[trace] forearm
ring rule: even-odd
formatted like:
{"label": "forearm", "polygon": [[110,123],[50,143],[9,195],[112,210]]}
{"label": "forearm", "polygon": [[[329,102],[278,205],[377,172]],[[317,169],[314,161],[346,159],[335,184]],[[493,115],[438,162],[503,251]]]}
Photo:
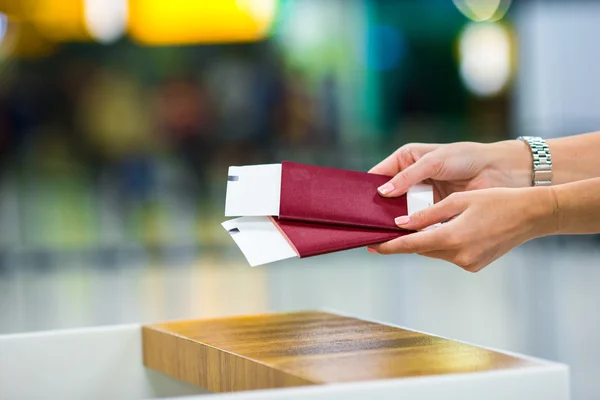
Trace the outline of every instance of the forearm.
{"label": "forearm", "polygon": [[546,232],[552,234],[591,234],[600,233],[600,178],[595,178],[546,188],[553,194],[554,208],[547,217],[553,222],[547,226],[552,226],[552,232]]}
{"label": "forearm", "polygon": [[568,137],[547,140],[552,157],[553,171],[553,184],[558,185],[588,179],[600,177],[600,132],[596,132]]}

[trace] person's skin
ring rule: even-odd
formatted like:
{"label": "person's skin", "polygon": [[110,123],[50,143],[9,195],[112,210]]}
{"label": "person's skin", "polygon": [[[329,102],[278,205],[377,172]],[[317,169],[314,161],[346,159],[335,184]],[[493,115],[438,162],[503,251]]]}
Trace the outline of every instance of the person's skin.
{"label": "person's skin", "polygon": [[397,225],[405,229],[420,230],[440,222],[449,221],[433,229],[417,232],[382,244],[370,246],[369,251],[382,254],[415,253],[451,262],[471,272],[476,272],[517,246],[537,237],[555,234],[581,234],[600,233],[600,158],[600,132],[548,141],[553,161],[553,187],[531,187],[532,162],[530,150],[526,144],[517,140],[486,144],[473,143],[435,144],[411,144],[403,146],[369,172],[392,176],[390,182],[379,189],[381,196],[394,197],[404,194],[414,184],[424,181],[433,184],[436,205],[415,214],[396,218]]}

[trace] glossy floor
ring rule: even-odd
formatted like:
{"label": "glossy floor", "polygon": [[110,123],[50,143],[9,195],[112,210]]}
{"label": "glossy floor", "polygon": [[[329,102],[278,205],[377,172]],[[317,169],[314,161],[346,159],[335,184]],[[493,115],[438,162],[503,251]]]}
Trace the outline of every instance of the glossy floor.
{"label": "glossy floor", "polygon": [[1,257],[0,294],[0,333],[5,333],[134,322],[146,322],[287,310],[328,308],[461,340],[565,362],[572,367],[573,399],[588,399],[600,392],[600,346],[596,346],[600,323],[597,307],[600,302],[600,245],[596,239],[542,240],[522,246],[478,274],[467,273],[449,264],[416,256],[378,256],[369,254],[362,249],[304,260],[293,260],[256,268],[249,268],[235,249],[227,246],[203,250],[194,248],[170,248],[153,255],[138,249],[122,249],[88,253],[45,253],[27,254],[5,253]]}

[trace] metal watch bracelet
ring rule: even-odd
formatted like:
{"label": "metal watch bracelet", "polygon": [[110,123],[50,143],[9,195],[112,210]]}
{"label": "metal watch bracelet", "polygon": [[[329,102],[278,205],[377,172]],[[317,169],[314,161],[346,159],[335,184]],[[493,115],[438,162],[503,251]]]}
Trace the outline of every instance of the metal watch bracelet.
{"label": "metal watch bracelet", "polygon": [[539,137],[521,136],[516,139],[526,142],[529,146],[531,150],[533,161],[532,182],[532,186],[551,186],[553,175],[551,154],[548,146],[545,140]]}

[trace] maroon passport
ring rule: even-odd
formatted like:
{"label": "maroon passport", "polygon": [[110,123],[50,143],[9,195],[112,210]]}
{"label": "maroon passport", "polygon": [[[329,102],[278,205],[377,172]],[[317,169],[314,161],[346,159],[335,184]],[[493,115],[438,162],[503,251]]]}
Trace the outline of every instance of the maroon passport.
{"label": "maroon passport", "polygon": [[393,220],[397,217],[408,214],[407,200],[406,195],[393,198],[385,198],[379,195],[377,191],[378,187],[389,181],[390,177],[363,172],[316,166],[291,162],[282,162],[282,169],[279,219],[283,221],[294,221],[365,228],[399,231]]}
{"label": "maroon passport", "polygon": [[296,251],[299,257],[302,258],[357,248],[388,241],[410,233],[409,231],[395,231],[387,229],[376,229],[330,225],[315,223],[308,223],[293,221],[286,221],[272,217],[272,220],[285,237],[288,242]]}
{"label": "maroon passport", "polygon": [[[395,225],[394,219],[399,216],[408,215],[408,199],[412,194],[391,198],[380,197],[377,188],[389,181],[390,177],[363,172],[296,163],[286,161],[281,164],[281,182],[279,193],[279,215],[252,214],[245,217],[252,218],[269,217],[278,230],[301,258],[357,248],[385,242],[414,232],[401,229]],[[260,247],[265,259],[269,259],[269,249],[273,248],[270,244],[263,241],[256,244],[253,248]],[[417,207],[430,202],[426,197],[415,197]],[[236,197],[253,196],[251,185],[246,193],[237,191]],[[242,221],[236,231],[243,233],[245,220],[251,222],[242,215]],[[280,253],[274,252],[270,262],[275,261]],[[244,176],[233,176],[243,182]],[[228,185],[235,185],[237,179],[233,179]]]}

